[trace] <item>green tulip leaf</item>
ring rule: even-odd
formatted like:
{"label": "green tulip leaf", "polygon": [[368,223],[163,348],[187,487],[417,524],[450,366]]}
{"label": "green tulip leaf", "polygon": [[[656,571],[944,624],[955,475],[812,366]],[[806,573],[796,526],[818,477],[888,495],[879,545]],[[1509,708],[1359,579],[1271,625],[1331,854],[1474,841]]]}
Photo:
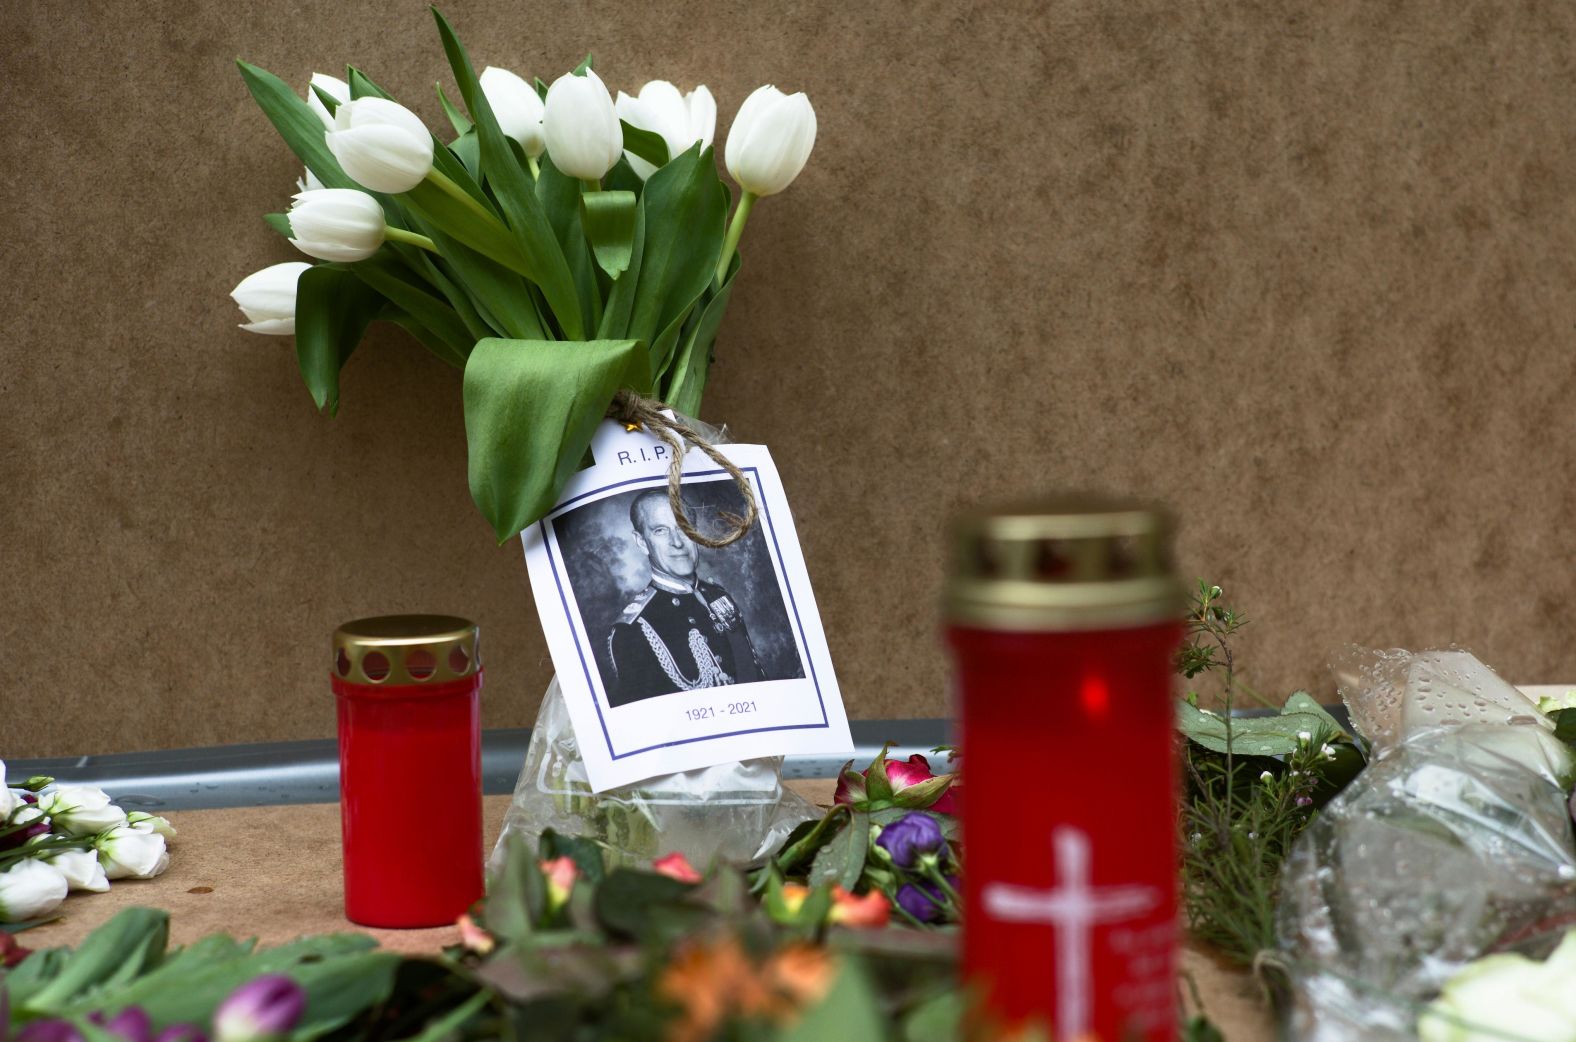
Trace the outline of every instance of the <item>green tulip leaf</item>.
{"label": "green tulip leaf", "polygon": [[287,84],[269,72],[238,59],[237,65],[254,99],[295,155],[328,188],[360,188],[357,184],[344,173],[326,145],[324,125],[320,117]]}
{"label": "green tulip leaf", "polygon": [[593,55],[588,53],[584,59],[573,69],[573,75],[582,76],[589,70],[593,68]]}
{"label": "green tulip leaf", "polygon": [[474,501],[492,526],[501,544],[549,512],[565,483],[575,473],[616,391],[625,386],[649,394],[649,376],[645,356],[635,341],[594,341],[508,340],[491,338],[480,341],[471,352],[464,373],[463,398],[469,458],[469,482]]}
{"label": "green tulip leaf", "polygon": [[335,114],[340,103],[338,99],[331,94],[314,84],[309,87],[313,93],[324,106],[327,111],[331,116]]}
{"label": "green tulip leaf", "polygon": [[449,152],[459,161],[473,179],[480,177],[480,142],[474,131],[468,131],[455,140],[448,148]]}
{"label": "green tulip leaf", "polygon": [[270,213],[264,215],[263,219],[268,226],[287,239],[294,238],[294,233],[287,215],[283,213]]}
{"label": "green tulip leaf", "polygon": [[670,158],[666,140],[658,133],[634,126],[626,121],[620,120],[623,134],[623,146],[626,151],[635,155],[658,168],[664,166]]}
{"label": "green tulip leaf", "polygon": [[644,221],[644,208],[637,205],[634,209],[634,226],[630,241],[629,260],[625,269],[612,285],[598,329],[598,336],[603,339],[620,339],[626,336],[639,282],[645,236]]}
{"label": "green tulip leaf", "polygon": [[549,89],[549,85],[539,77],[534,77],[534,86],[540,99],[545,100]]}
{"label": "green tulip leaf", "polygon": [[447,235],[516,273],[530,279],[533,268],[522,253],[515,239],[501,223],[487,218],[430,181],[422,181],[401,197],[408,211],[423,222],[440,227]]}
{"label": "green tulip leaf", "polygon": [[[434,350],[445,362],[462,368],[475,339],[457,312],[447,303],[407,279],[405,268],[384,250],[372,257],[352,265],[350,270],[370,288],[385,298],[444,345],[443,350]],[[431,342],[421,338],[429,348],[433,347]]]}
{"label": "green tulip leaf", "polygon": [[537,198],[569,265],[582,306],[582,313],[591,328],[601,328],[602,301],[595,260],[583,229],[580,200],[583,190],[581,183],[559,171],[548,156],[543,155],[535,188]]}
{"label": "green tulip leaf", "polygon": [[522,272],[540,288],[566,339],[579,340],[593,325],[586,324],[570,267],[537,200],[527,172],[522,169],[502,132],[480,85],[468,55],[446,19],[435,8],[433,12],[454,76],[479,136],[482,172],[496,192],[500,206],[529,267]]}
{"label": "green tulip leaf", "polygon": [[465,324],[470,335],[467,348],[477,340],[503,331],[488,324],[482,317],[466,288],[455,281],[448,269],[453,264],[446,259],[438,258],[425,249],[400,243],[389,243],[390,247],[410,271],[416,273],[443,296]]}
{"label": "green tulip leaf", "polygon": [[712,349],[731,295],[733,284],[741,265],[740,255],[735,253],[724,281],[701,306],[699,317],[692,326],[686,326],[684,337],[667,375],[667,391],[661,398],[683,415],[698,416],[712,357]]}
{"label": "green tulip leaf", "polygon": [[652,351],[652,372],[660,379],[671,352],[660,353],[656,341],[666,331],[680,327],[689,312],[714,279],[725,231],[726,207],[710,149],[700,151],[697,144],[651,175],[640,201],[645,211],[645,235],[639,283],[627,335],[645,342]]}
{"label": "green tulip leaf", "polygon": [[619,160],[603,179],[602,185],[605,191],[630,191],[639,196],[644,193],[645,183],[634,171],[626,156],[621,156]]}
{"label": "green tulip leaf", "polygon": [[363,282],[345,266],[337,264],[318,264],[302,273],[298,281],[296,309],[296,346],[300,372],[318,408],[335,416],[339,403],[339,372],[362,338],[367,327],[383,307],[382,297]]}
{"label": "green tulip leaf", "polygon": [[632,258],[633,242],[637,220],[637,199],[634,193],[621,191],[584,192],[580,199],[581,225],[599,266],[611,278],[616,279],[628,269]]}
{"label": "green tulip leaf", "polygon": [[436,92],[445,115],[458,136],[463,137],[472,129],[474,123],[450,101],[442,84],[435,84]]}
{"label": "green tulip leaf", "polygon": [[546,328],[534,304],[531,286],[517,273],[449,237],[439,225],[418,220],[418,229],[434,241],[446,262],[454,271],[457,283],[469,297],[482,320],[493,329],[517,339],[541,339],[547,337]]}

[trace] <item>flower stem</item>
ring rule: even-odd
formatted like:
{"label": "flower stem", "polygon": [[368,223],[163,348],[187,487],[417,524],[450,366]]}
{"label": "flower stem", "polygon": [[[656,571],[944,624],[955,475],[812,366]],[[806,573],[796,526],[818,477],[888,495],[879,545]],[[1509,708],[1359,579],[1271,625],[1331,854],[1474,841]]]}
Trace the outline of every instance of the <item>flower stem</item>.
{"label": "flower stem", "polygon": [[533,157],[527,156],[527,164],[533,180],[538,180],[540,176],[540,169],[538,160]]}
{"label": "flower stem", "polygon": [[961,904],[961,899],[958,893],[948,882],[935,863],[931,862],[922,862],[925,876],[939,887],[948,899],[949,905]]}
{"label": "flower stem", "polygon": [[594,178],[582,179],[582,185],[585,192],[590,193],[595,193],[600,192],[602,188],[599,180]]}
{"label": "flower stem", "polygon": [[716,281],[719,285],[726,276],[730,264],[757,196],[745,189],[741,194],[740,200],[728,227],[716,275]]}
{"label": "flower stem", "polygon": [[425,175],[427,180],[481,217],[496,225],[501,224],[495,215],[450,178],[433,168]]}
{"label": "flower stem", "polygon": [[414,245],[430,252],[438,253],[438,249],[431,239],[421,234],[387,225],[385,231],[385,238],[389,240]]}

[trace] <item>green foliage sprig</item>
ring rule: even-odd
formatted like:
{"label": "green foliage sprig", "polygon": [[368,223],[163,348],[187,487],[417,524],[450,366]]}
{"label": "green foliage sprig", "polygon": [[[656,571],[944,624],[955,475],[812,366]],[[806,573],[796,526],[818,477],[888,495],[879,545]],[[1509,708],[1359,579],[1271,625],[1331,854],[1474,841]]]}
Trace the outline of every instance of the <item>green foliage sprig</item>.
{"label": "green foliage sprig", "polygon": [[1364,767],[1361,748],[1307,692],[1295,692],[1274,715],[1235,716],[1232,711],[1236,693],[1249,690],[1236,674],[1237,661],[1232,639],[1248,621],[1244,613],[1223,603],[1221,587],[1200,580],[1187,620],[1187,635],[1175,668],[1186,679],[1219,672],[1224,686],[1224,706],[1219,712],[1199,708],[1197,694],[1190,692],[1177,708],[1185,780],[1181,818],[1183,905],[1191,933],[1236,962],[1252,966],[1261,952],[1275,947],[1274,919],[1282,866],[1294,843],[1316,812]]}

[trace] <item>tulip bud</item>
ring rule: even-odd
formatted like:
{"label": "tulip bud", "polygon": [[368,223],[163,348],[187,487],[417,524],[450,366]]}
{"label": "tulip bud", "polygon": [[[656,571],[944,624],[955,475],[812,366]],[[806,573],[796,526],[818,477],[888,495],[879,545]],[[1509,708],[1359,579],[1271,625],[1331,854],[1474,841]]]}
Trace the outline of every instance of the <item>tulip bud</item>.
{"label": "tulip bud", "polygon": [[514,73],[501,68],[489,66],[480,74],[479,83],[503,133],[518,142],[527,155],[534,159],[540,157],[546,147],[543,131],[544,104],[534,87]]}
{"label": "tulip bud", "polygon": [[675,851],[652,862],[653,871],[683,883],[694,884],[700,883],[703,877],[694,868],[682,852]]}
{"label": "tulip bud", "polygon": [[158,833],[168,840],[175,838],[178,833],[166,818],[139,811],[132,811],[127,816],[127,824],[137,831]]}
{"label": "tulip bud", "polygon": [[232,291],[231,295],[248,320],[239,327],[259,334],[276,335],[292,335],[295,331],[295,309],[298,278],[312,266],[304,262],[285,262],[267,267],[246,277]]}
{"label": "tulip bud", "polygon": [[122,809],[111,804],[108,795],[100,789],[87,786],[61,786],[40,801],[39,810],[50,818],[54,828],[73,836],[95,835],[126,822],[126,814]]}
{"label": "tulip bud", "polygon": [[729,133],[725,153],[726,166],[731,176],[746,191],[758,197],[776,194],[789,186],[802,170],[814,145],[816,133],[816,118],[810,101],[803,92],[787,95],[767,84],[753,92],[740,107]]}
{"label": "tulip bud", "polygon": [[566,856],[562,856],[550,860],[540,861],[539,867],[545,877],[549,911],[555,911],[561,908],[568,902],[571,892],[579,874],[573,859]]}
{"label": "tulip bud", "polygon": [[318,115],[326,127],[331,129],[334,125],[334,117],[319,98],[315,88],[327,94],[342,105],[350,100],[350,89],[345,82],[335,77],[320,73],[313,73],[306,94],[306,101],[309,108]]}
{"label": "tulip bud", "polygon": [[392,101],[376,97],[365,97],[342,103],[335,113],[333,126],[325,135],[327,145],[347,175],[368,190],[393,194],[409,191],[426,177],[433,165],[433,144],[430,132],[415,113]]}
{"label": "tulip bud", "polygon": [[296,1026],[304,1013],[306,1002],[306,991],[292,979],[281,974],[271,974],[258,977],[239,987],[222,1002],[213,1017],[214,1042],[250,1042],[283,1036]]}
{"label": "tulip bud", "polygon": [[47,863],[64,877],[71,891],[105,892],[111,888],[103,867],[94,851],[86,849],[66,849],[43,854]]}
{"label": "tulip bud", "polygon": [[126,825],[119,825],[100,835],[95,841],[99,858],[108,879],[132,878],[147,879],[161,874],[168,866],[169,860],[165,837],[154,832],[143,832]]}
{"label": "tulip bud", "polygon": [[61,873],[41,860],[28,858],[15,863],[0,874],[0,922],[14,922],[37,918],[51,912],[61,904],[68,892],[68,883]]}
{"label": "tulip bud", "polygon": [[375,198],[367,193],[352,189],[321,189],[297,194],[287,216],[294,236],[289,241],[304,253],[323,260],[349,262],[364,260],[373,255],[383,243],[386,229],[383,209]]}
{"label": "tulip bud", "polygon": [[550,86],[544,106],[543,129],[547,152],[556,168],[568,176],[583,180],[599,180],[618,162],[623,146],[623,135],[613,100],[599,77],[588,68],[583,75],[564,74]]}
{"label": "tulip bud", "polygon": [[[699,140],[703,150],[711,144],[715,126],[716,105],[708,89],[703,84],[687,95],[681,94],[676,86],[666,81],[656,80],[645,84],[635,98],[620,92],[615,105],[619,118],[633,126],[659,134],[666,143],[670,158],[679,155]],[[638,176],[646,180],[657,167],[626,150],[625,156]]]}

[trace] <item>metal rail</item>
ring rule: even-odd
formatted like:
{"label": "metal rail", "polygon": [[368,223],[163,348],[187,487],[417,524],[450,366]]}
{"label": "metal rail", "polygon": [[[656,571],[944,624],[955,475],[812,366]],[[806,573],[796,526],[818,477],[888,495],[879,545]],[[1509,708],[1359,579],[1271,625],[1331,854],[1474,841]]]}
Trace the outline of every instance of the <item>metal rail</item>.
{"label": "metal rail", "polygon": [[[283,804],[337,802],[339,795],[338,741],[330,739],[243,744],[184,749],[7,761],[6,774],[14,781],[36,775],[53,775],[65,783],[97,785],[125,809],[183,810]],[[852,721],[856,749],[852,759],[861,765],[873,759],[884,742],[894,742],[890,757],[905,758],[915,752],[925,753],[948,741],[950,721],[943,719]],[[530,728],[484,730],[482,744],[483,789],[486,794],[512,793],[530,738]],[[845,758],[791,755],[784,763],[785,778],[835,778]]]}

